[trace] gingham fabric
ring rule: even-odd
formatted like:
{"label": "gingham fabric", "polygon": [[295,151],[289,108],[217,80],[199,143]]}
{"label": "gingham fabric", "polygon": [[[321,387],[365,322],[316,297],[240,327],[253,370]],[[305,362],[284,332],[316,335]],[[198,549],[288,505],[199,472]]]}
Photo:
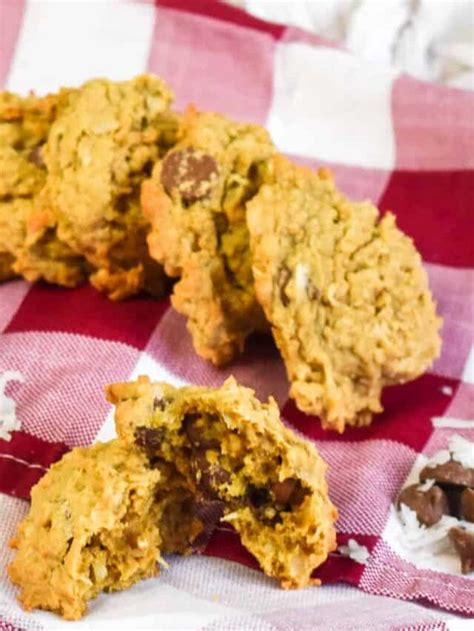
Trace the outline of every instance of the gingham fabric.
{"label": "gingham fabric", "polygon": [[[440,312],[444,318],[442,354],[428,374],[412,383],[385,391],[385,411],[368,429],[350,429],[342,436],[322,431],[317,420],[300,413],[287,397],[288,385],[282,363],[270,339],[253,340],[244,356],[228,369],[217,370],[194,355],[184,319],[169,308],[169,300],[133,299],[115,305],[88,286],[69,290],[17,280],[0,286],[0,372],[19,371],[25,379],[7,384],[7,395],[15,401],[21,426],[9,442],[0,440],[0,629],[63,629],[68,625],[48,613],[26,614],[17,606],[4,570],[12,554],[6,545],[18,522],[26,513],[29,490],[51,464],[70,448],[113,436],[112,412],[103,395],[104,384],[145,374],[177,384],[194,383],[219,386],[229,374],[257,390],[258,397],[276,396],[286,423],[313,441],[329,464],[331,497],[339,509],[338,540],[343,545],[351,537],[371,551],[367,566],[334,553],[316,573],[326,585],[297,592],[284,592],[263,576],[230,530],[218,529],[202,557],[174,559],[170,570],[123,593],[99,597],[78,629],[213,629],[279,631],[310,629],[446,629],[450,623],[440,609],[474,615],[474,581],[456,572],[421,569],[397,553],[391,534],[390,506],[422,453],[428,456],[445,445],[453,429],[433,425],[432,418],[474,419],[474,240],[473,235],[474,95],[422,82],[373,68],[332,45],[298,29],[267,23],[214,0],[165,0],[156,5],[146,2],[51,2],[0,0],[0,85],[17,92],[55,90],[61,85],[77,85],[93,75],[123,80],[147,70],[162,76],[174,88],[177,109],[192,101],[200,107],[267,126],[280,150],[299,162],[333,169],[339,187],[355,199],[367,198],[396,213],[400,227],[413,237],[423,256]],[[455,432],[474,440],[473,424],[462,424]],[[400,601],[421,601],[429,607]]]}

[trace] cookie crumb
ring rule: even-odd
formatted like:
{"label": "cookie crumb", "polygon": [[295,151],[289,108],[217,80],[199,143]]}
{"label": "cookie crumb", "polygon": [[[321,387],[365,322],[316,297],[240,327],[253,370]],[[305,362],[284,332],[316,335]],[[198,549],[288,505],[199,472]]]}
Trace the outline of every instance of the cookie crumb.
{"label": "cookie crumb", "polygon": [[439,388],[440,392],[446,396],[452,396],[453,394],[453,389],[451,386],[447,385],[444,385]]}
{"label": "cookie crumb", "polygon": [[346,545],[339,546],[338,549],[341,555],[350,558],[360,564],[366,565],[370,557],[370,553],[366,546],[359,544],[358,542],[351,538]]}

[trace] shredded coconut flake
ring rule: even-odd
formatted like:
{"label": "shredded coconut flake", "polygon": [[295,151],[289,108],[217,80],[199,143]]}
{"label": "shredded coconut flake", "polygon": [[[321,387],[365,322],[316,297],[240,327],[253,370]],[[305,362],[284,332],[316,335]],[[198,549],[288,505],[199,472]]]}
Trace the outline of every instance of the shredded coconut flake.
{"label": "shredded coconut flake", "polygon": [[452,546],[448,536],[450,528],[462,526],[470,531],[474,531],[474,525],[451,516],[445,515],[435,524],[429,527],[420,524],[414,511],[402,503],[398,512],[393,506],[392,509],[397,516],[402,529],[401,538],[403,547],[408,550],[425,552],[430,555],[443,553],[452,550]]}
{"label": "shredded coconut flake", "polygon": [[304,296],[308,283],[309,273],[308,266],[302,263],[297,263],[295,270],[295,281],[296,289],[298,297]]}
{"label": "shredded coconut flake", "polygon": [[474,443],[466,439],[459,435],[453,434],[448,441],[449,449],[452,455],[452,459],[460,463],[467,468],[474,468]]}
{"label": "shredded coconut flake", "polygon": [[360,544],[353,539],[349,539],[347,545],[338,546],[338,550],[342,556],[345,556],[350,558],[356,562],[361,564],[366,565],[370,556],[370,554],[366,546]]}
{"label": "shredded coconut flake", "polygon": [[423,483],[419,485],[418,484],[417,490],[423,492],[430,490],[435,483],[435,479],[428,479]]}
{"label": "shredded coconut flake", "polygon": [[5,391],[7,382],[14,381],[24,382],[24,377],[19,371],[6,371],[0,375],[0,438],[6,441],[10,441],[12,432],[20,429],[21,424],[16,415],[16,404],[14,400],[6,395]]}
{"label": "shredded coconut flake", "polygon": [[427,463],[427,466],[433,466],[445,464],[447,462],[451,459],[451,453],[447,450],[440,450],[431,457]]}
{"label": "shredded coconut flake", "polygon": [[439,390],[446,396],[452,396],[454,391],[452,387],[448,385],[443,385],[445,386],[441,386]]}

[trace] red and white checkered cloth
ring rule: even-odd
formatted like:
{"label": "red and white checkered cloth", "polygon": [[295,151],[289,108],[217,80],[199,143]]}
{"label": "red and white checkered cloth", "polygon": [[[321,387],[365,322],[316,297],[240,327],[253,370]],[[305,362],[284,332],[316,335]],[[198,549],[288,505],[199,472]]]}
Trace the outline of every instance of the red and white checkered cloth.
{"label": "red and white checkered cloth", "polygon": [[[103,396],[104,384],[145,374],[178,384],[188,382],[219,386],[230,373],[264,397],[275,395],[287,423],[315,441],[328,464],[331,495],[340,512],[338,527],[340,544],[352,538],[368,547],[371,556],[366,566],[334,554],[317,572],[325,587],[284,593],[254,569],[256,565],[229,531],[218,530],[203,557],[176,560],[158,580],[145,582],[127,592],[99,598],[82,628],[185,629],[251,629],[267,631],[298,629],[445,629],[449,623],[440,610],[380,597],[416,600],[465,615],[474,615],[474,581],[459,574],[422,569],[395,553],[390,537],[390,506],[422,453],[428,456],[445,445],[453,429],[432,426],[432,417],[474,418],[474,240],[473,235],[474,95],[375,69],[324,41],[295,28],[267,23],[213,0],[164,0],[157,5],[147,2],[54,3],[13,0],[0,0],[0,85],[17,92],[55,90],[61,85],[75,85],[94,75],[123,80],[146,70],[162,76],[174,89],[178,109],[192,101],[201,107],[267,126],[280,150],[302,163],[332,168],[340,188],[353,198],[367,198],[396,213],[400,227],[413,237],[423,256],[443,321],[443,353],[430,372],[415,382],[385,391],[385,411],[369,428],[348,430],[343,436],[321,431],[318,421],[302,414],[287,397],[288,386],[281,360],[270,341],[261,339],[229,369],[217,370],[194,355],[183,318],[170,309],[168,300],[134,299],[115,305],[86,285],[74,291],[20,281],[0,285],[0,371],[21,371],[26,381],[9,383],[7,394],[16,401],[21,428],[9,442],[0,441],[0,629],[60,629],[64,624],[48,613],[24,614],[16,604],[4,568],[11,556],[6,544],[27,507],[28,490],[67,449],[113,435],[111,411]],[[454,431],[473,440],[472,425]]]}

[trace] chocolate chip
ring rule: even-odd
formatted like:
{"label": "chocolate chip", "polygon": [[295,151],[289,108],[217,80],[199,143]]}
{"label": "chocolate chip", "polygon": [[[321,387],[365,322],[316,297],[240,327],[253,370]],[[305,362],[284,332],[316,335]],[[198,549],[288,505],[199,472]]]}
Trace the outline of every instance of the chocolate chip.
{"label": "chocolate chip", "polygon": [[255,508],[259,508],[263,506],[268,503],[270,499],[270,495],[269,491],[265,488],[261,487],[257,487],[253,484],[249,484],[247,488],[247,496],[250,502]]}
{"label": "chocolate chip", "polygon": [[206,154],[199,150],[189,147],[184,149],[171,152],[163,159],[161,174],[161,182],[167,192],[171,194],[173,190],[177,190],[184,202],[191,203],[209,196],[213,185],[217,178],[218,172],[218,165],[212,156]]}
{"label": "chocolate chip", "polygon": [[287,284],[290,280],[291,276],[291,272],[287,266],[283,266],[279,271],[277,283],[280,289],[280,299],[284,307],[287,307],[289,303],[289,300],[285,292]]}
{"label": "chocolate chip", "polygon": [[219,441],[214,438],[209,438],[205,436],[205,428],[198,425],[198,421],[202,418],[200,414],[186,414],[183,419],[183,428],[188,438],[192,445],[201,449],[217,449],[219,446]]}
{"label": "chocolate chip", "polygon": [[319,300],[321,297],[321,293],[319,289],[309,280],[308,283],[306,291],[307,291],[308,298],[311,300]]}
{"label": "chocolate chip", "polygon": [[273,494],[276,502],[283,505],[297,506],[301,504],[306,494],[299,480],[292,478],[286,478],[288,479],[274,483],[271,488]]}
{"label": "chocolate chip", "polygon": [[160,446],[162,441],[164,437],[165,432],[163,428],[138,427],[135,432],[135,444],[150,451],[156,449]]}
{"label": "chocolate chip", "polygon": [[422,482],[428,479],[434,479],[436,483],[442,486],[446,484],[461,486],[474,487],[474,469],[465,467],[460,463],[454,460],[450,460],[446,463],[433,466],[427,466],[421,471],[420,478]]}
{"label": "chocolate chip", "polygon": [[230,474],[217,463],[211,463],[206,459],[206,449],[194,449],[191,458],[191,468],[198,487],[205,497],[217,499],[218,495],[218,487],[223,484],[227,483],[230,479]]}
{"label": "chocolate chip", "polygon": [[463,519],[467,521],[474,522],[474,489],[468,488],[462,492],[461,499],[461,515]]}
{"label": "chocolate chip", "polygon": [[419,491],[419,485],[415,484],[402,490],[398,500],[398,505],[405,504],[416,513],[418,521],[423,524],[430,526],[438,522],[444,514],[449,514],[449,507],[447,497],[441,488],[435,485],[426,491]]}
{"label": "chocolate chip", "polygon": [[31,150],[28,155],[27,157],[28,161],[32,163],[39,168],[43,168],[46,166],[45,165],[42,154],[42,146],[40,145]]}
{"label": "chocolate chip", "polygon": [[194,551],[199,553],[203,551],[207,545],[216,527],[223,515],[225,506],[224,502],[219,500],[210,500],[202,498],[197,498],[193,504],[192,509],[194,513],[202,523],[203,529],[194,540],[192,546]]}
{"label": "chocolate chip", "polygon": [[463,574],[466,574],[474,570],[474,532],[469,532],[457,527],[449,530],[449,537],[452,542],[461,561],[461,569]]}
{"label": "chocolate chip", "polygon": [[155,397],[153,403],[153,409],[157,409],[163,411],[164,411],[167,406],[167,401],[163,398]]}

